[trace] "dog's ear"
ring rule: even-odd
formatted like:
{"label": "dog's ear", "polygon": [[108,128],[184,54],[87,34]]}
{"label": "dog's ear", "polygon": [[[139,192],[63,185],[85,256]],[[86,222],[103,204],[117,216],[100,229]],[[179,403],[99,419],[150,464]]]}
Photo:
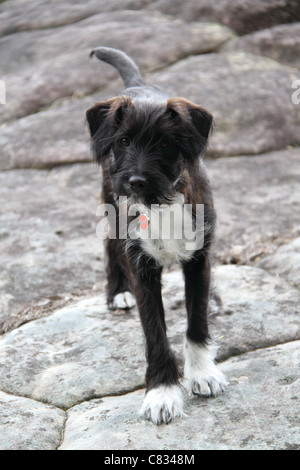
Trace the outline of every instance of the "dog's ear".
{"label": "dog's ear", "polygon": [[133,106],[131,98],[123,97],[116,97],[103,102],[97,103],[86,111],[86,116],[92,139],[92,148],[99,165],[103,160],[103,159],[109,152],[113,143],[114,137],[115,134],[123,120],[124,113],[129,106]]}
{"label": "dog's ear", "polygon": [[182,98],[170,98],[167,103],[167,112],[171,121],[177,127],[176,132],[178,139],[178,143],[181,147],[184,155],[187,159],[192,160],[198,158],[205,149],[207,144],[209,135],[212,128],[213,121],[213,117],[207,110],[188,101]]}

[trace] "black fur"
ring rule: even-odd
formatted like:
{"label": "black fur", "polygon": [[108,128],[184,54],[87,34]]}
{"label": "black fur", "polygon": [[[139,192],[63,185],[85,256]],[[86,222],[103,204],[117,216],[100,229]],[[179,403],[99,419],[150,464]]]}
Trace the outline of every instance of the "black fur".
{"label": "black fur", "polygon": [[[138,188],[138,196],[146,205],[170,203],[178,191],[183,194],[185,203],[192,204],[194,212],[197,204],[204,204],[206,222],[210,228],[206,233],[203,248],[194,253],[190,260],[181,262],[185,280],[186,305],[188,320],[187,336],[193,342],[200,345],[206,344],[209,338],[207,315],[210,280],[210,267],[209,254],[213,233],[215,215],[210,187],[203,165],[199,164],[200,158],[206,147],[213,120],[211,114],[204,109],[182,98],[172,98],[166,92],[154,87],[146,86],[139,75],[138,68],[126,74],[139,86],[125,90],[124,95],[96,104],[86,112],[92,138],[92,147],[96,159],[103,169],[103,201],[114,205],[118,214],[119,209],[117,201],[118,196],[131,196],[136,191],[129,179],[134,176],[140,178],[141,182]],[[106,245],[108,257],[108,304],[112,303],[113,299],[118,293],[130,290],[135,295],[146,340],[148,366],[146,376],[146,386],[148,391],[162,384],[178,384],[180,375],[176,360],[167,340],[163,304],[161,294],[161,276],[163,265],[144,251],[139,240],[118,240],[107,240]],[[120,52],[115,57],[112,49],[98,48],[97,56],[118,68],[120,63]],[[123,76],[126,62],[123,56],[122,69]]]}

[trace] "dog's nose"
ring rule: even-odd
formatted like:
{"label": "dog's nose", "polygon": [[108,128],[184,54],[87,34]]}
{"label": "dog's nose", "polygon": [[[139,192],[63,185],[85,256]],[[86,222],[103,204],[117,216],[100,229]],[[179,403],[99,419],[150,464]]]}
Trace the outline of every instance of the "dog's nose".
{"label": "dog's nose", "polygon": [[130,176],[129,183],[132,189],[135,193],[141,193],[145,189],[147,182],[145,177],[136,175]]}

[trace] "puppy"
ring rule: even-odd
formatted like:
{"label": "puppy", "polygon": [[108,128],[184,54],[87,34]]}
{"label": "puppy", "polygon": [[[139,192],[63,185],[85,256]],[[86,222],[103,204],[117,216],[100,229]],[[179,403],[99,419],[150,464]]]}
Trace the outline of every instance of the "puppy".
{"label": "puppy", "polygon": [[[136,300],[146,341],[147,370],[146,375],[146,394],[141,412],[142,416],[157,424],[170,422],[173,418],[183,416],[183,396],[178,365],[167,340],[161,289],[161,276],[163,267],[174,262],[180,263],[184,275],[187,317],[187,328],[184,349],[185,362],[184,374],[190,394],[210,396],[216,396],[224,390],[226,379],[216,366],[211,352],[207,316],[210,282],[210,248],[214,231],[215,215],[211,190],[201,158],[206,147],[213,120],[212,115],[201,107],[179,97],[173,97],[166,91],[158,87],[146,85],[135,63],[121,51],[99,46],[91,54],[115,67],[123,79],[126,89],[122,95],[96,104],[86,112],[91,135],[92,150],[103,171],[103,197],[105,204],[114,208],[114,217],[110,217],[111,226],[117,223],[113,235],[106,239],[108,292],[107,297],[109,308],[131,308]],[[188,243],[191,235],[178,236],[178,230],[183,224],[182,220],[187,220],[194,231],[202,234],[201,243]],[[197,207],[203,208],[203,223],[199,226],[196,222]],[[128,215],[125,226],[120,231],[120,216]],[[135,218],[128,213],[133,204],[137,209]],[[171,228],[169,237],[162,234],[167,224]],[[151,236],[144,237],[144,226],[151,229]],[[135,229],[128,229],[136,220]]]}

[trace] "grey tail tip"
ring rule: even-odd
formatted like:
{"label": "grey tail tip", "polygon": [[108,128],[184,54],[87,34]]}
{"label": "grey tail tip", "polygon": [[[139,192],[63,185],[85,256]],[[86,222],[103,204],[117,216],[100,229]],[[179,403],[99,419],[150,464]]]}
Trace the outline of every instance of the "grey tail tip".
{"label": "grey tail tip", "polygon": [[93,49],[90,53],[90,57],[96,56],[98,59],[103,61],[111,65],[116,68],[123,80],[126,87],[140,86],[144,86],[145,82],[141,76],[138,67],[133,60],[122,51],[115,49],[107,47],[98,47]]}

